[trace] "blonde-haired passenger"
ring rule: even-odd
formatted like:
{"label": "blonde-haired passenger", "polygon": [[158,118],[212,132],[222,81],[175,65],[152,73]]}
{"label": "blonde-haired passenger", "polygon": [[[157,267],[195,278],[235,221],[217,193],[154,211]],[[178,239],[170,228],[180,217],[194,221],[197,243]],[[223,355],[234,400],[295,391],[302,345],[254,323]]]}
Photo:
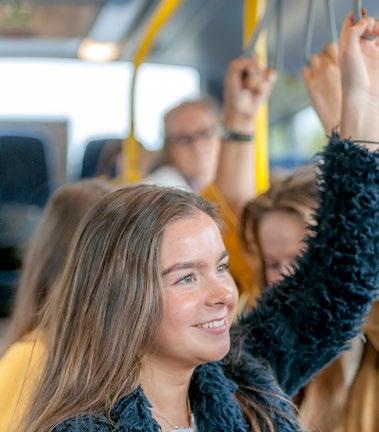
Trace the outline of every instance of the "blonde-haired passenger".
{"label": "blonde-haired passenger", "polygon": [[40,323],[41,313],[46,303],[47,298],[62,270],[66,259],[70,252],[70,246],[72,238],[82,218],[90,208],[113,189],[108,183],[100,180],[89,180],[65,185],[58,189],[48,202],[26,255],[20,282],[16,296],[14,308],[6,341],[5,349],[0,359],[0,431],[5,432],[16,424],[22,413],[30,393],[40,373],[40,367],[44,354],[44,344],[43,339],[35,330]]}
{"label": "blonde-haired passenger", "polygon": [[245,249],[251,254],[259,257],[261,265],[261,278],[260,289],[277,283],[286,275],[290,273],[293,266],[299,256],[303,253],[308,229],[314,222],[314,211],[317,206],[316,170],[314,166],[299,169],[286,177],[275,180],[267,191],[247,203],[242,212],[241,221],[242,241]]}
{"label": "blonde-haired passenger", "polygon": [[[245,249],[259,258],[261,265],[261,279],[260,288],[261,292],[280,282],[285,277],[293,272],[298,259],[305,251],[305,241],[310,232],[308,228],[314,224],[314,214],[318,201],[315,168],[311,166],[304,169],[298,170],[283,179],[274,181],[267,191],[247,203],[243,211],[241,221],[242,241]],[[357,337],[351,344],[351,349],[341,354],[341,356],[314,378],[310,384],[303,389],[295,399],[299,407],[302,423],[307,431],[328,432],[342,431],[375,432],[376,429],[368,425],[378,424],[369,401],[365,410],[351,410],[352,404],[356,405],[361,399],[365,400],[372,393],[371,384],[362,382],[362,377],[370,373],[371,379],[375,382],[375,367],[369,358],[362,362],[364,346],[361,337]],[[370,341],[364,350],[372,350]],[[373,319],[377,304],[369,319]],[[354,429],[345,429],[350,425],[354,424]],[[360,373],[361,368],[367,372]],[[371,373],[369,364],[371,362]]]}

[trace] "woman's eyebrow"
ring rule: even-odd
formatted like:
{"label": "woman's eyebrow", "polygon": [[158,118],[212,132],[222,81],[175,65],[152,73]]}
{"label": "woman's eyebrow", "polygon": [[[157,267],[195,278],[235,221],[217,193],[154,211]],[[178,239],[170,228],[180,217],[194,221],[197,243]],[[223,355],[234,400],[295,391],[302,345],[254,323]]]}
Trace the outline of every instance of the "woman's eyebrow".
{"label": "woman's eyebrow", "polygon": [[183,262],[179,262],[174,264],[162,272],[162,276],[165,276],[170,273],[178,270],[189,269],[204,267],[205,265],[206,264],[202,261],[187,261]]}
{"label": "woman's eyebrow", "polygon": [[[162,271],[162,277],[172,272],[180,270],[187,269],[200,268],[206,266],[205,262],[201,260],[196,260],[192,261],[188,261],[180,262],[174,264],[166,269]],[[220,257],[217,262],[218,262],[224,259],[229,255],[227,251],[225,249],[220,256]]]}

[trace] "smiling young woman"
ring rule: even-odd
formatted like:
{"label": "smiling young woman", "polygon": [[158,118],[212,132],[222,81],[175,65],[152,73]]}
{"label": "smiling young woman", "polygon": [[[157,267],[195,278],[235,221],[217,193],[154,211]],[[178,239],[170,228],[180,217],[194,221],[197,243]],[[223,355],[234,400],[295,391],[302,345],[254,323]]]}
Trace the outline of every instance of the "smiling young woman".
{"label": "smiling young woman", "polygon": [[[123,430],[130,432],[166,432],[176,430],[238,432],[297,432],[301,430],[289,398],[321,368],[335,357],[355,335],[371,302],[378,293],[379,277],[378,249],[379,245],[379,155],[371,144],[358,145],[334,135],[324,152],[320,178],[320,206],[317,211],[315,232],[309,237],[307,250],[296,266],[295,272],[265,293],[255,309],[230,328],[237,301],[236,287],[227,270],[227,255],[218,227],[215,209],[195,195],[183,191],[143,185],[116,191],[103,199],[87,214],[76,235],[75,244],[58,287],[50,298],[40,329],[47,341],[46,365],[21,429],[25,432],[99,432]],[[344,67],[344,106],[341,131],[358,139],[379,140],[379,126],[371,120],[379,105],[379,95],[373,90],[379,81],[379,44],[359,40],[372,23],[365,19],[355,26],[349,18],[345,24],[341,39],[341,61]],[[378,60],[376,68],[371,62],[371,57]],[[365,43],[370,43],[368,57]],[[349,72],[356,77],[349,81]]]}

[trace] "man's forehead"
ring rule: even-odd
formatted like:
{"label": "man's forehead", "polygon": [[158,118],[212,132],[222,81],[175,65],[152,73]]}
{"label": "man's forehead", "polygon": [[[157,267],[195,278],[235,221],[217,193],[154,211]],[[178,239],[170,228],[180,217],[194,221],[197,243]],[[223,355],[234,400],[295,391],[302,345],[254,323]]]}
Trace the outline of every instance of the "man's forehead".
{"label": "man's forehead", "polygon": [[190,120],[191,122],[195,121],[200,123],[215,122],[217,119],[216,113],[209,106],[205,104],[194,104],[192,105],[184,106],[176,109],[169,114],[166,119],[166,126],[173,128],[177,125],[181,126],[182,124],[186,125]]}

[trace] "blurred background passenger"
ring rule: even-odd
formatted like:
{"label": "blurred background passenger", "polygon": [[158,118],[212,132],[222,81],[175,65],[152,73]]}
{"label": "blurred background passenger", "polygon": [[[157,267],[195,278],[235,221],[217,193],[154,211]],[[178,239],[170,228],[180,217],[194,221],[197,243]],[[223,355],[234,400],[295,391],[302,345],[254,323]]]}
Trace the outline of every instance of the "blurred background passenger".
{"label": "blurred background passenger", "polygon": [[283,179],[277,179],[266,192],[247,203],[243,210],[241,220],[242,241],[245,248],[249,253],[259,257],[261,266],[261,277],[260,290],[279,282],[290,273],[296,260],[304,251],[308,225],[312,224],[314,210],[317,206],[317,195],[315,167],[310,166],[298,170]]}
{"label": "blurred background passenger", "polygon": [[[379,430],[378,405],[378,383],[379,303],[375,303],[364,329],[366,344],[359,336],[352,341],[351,348],[315,377],[309,385],[301,391],[295,399],[299,406],[302,423],[307,431],[314,432],[373,432]],[[292,271],[297,259],[305,250],[305,238],[309,233],[307,226],[314,224],[313,213],[317,205],[317,194],[314,168],[310,167],[295,172],[282,180],[275,181],[266,193],[260,195],[245,206],[242,216],[241,225],[243,244],[247,251],[260,259],[261,291],[278,283]]]}
{"label": "blurred background passenger", "polygon": [[214,181],[201,192],[202,197],[216,205],[221,213],[223,220],[222,232],[225,245],[229,253],[229,261],[230,271],[234,278],[240,294],[239,306],[240,310],[247,306],[253,306],[259,293],[259,284],[257,278],[258,259],[244,250],[240,240],[240,219],[244,206],[248,201],[256,196],[256,190],[254,182],[255,174],[254,148],[255,138],[255,122],[260,106],[268,101],[277,76],[276,72],[269,68],[264,70],[260,68],[258,59],[255,55],[252,60],[241,57],[231,62],[227,71],[224,87],[223,131],[219,158]]}
{"label": "blurred background passenger", "polygon": [[24,404],[37,377],[36,373],[43,350],[43,343],[34,330],[39,325],[41,312],[45,305],[47,298],[62,270],[67,257],[70,252],[70,243],[78,225],[83,217],[90,208],[113,189],[108,183],[97,179],[68,184],[59,188],[49,201],[44,211],[41,221],[28,250],[23,268],[20,284],[16,296],[13,314],[0,363],[0,431],[6,431],[9,425],[14,423],[18,417],[18,410],[22,411]]}
{"label": "blurred background passenger", "polygon": [[163,158],[144,180],[144,183],[181,187],[198,193],[210,183],[214,178],[217,166],[220,144],[219,125],[220,121],[218,108],[212,100],[204,98],[184,101],[166,113],[164,117],[164,154]]}
{"label": "blurred background passenger", "polygon": [[[345,352],[336,360],[313,379],[311,383],[301,391],[295,399],[299,406],[302,423],[307,431],[314,432],[373,432],[379,430],[378,405],[378,373],[379,323],[379,303],[375,303],[364,330],[367,340],[365,345],[361,337],[357,337],[352,341],[350,350]],[[314,223],[313,213],[317,205],[317,194],[314,168],[310,167],[295,172],[282,180],[275,181],[267,192],[250,201],[244,208],[241,224],[243,245],[249,253],[259,257],[261,265],[261,291],[278,283],[292,271],[297,259],[304,251],[306,237],[309,233],[307,227]]]}
{"label": "blurred background passenger", "polygon": [[121,153],[122,149],[122,139],[109,139],[104,146],[100,154],[98,163],[96,169],[96,176],[104,177],[110,179],[117,177],[122,173],[122,157]]}

